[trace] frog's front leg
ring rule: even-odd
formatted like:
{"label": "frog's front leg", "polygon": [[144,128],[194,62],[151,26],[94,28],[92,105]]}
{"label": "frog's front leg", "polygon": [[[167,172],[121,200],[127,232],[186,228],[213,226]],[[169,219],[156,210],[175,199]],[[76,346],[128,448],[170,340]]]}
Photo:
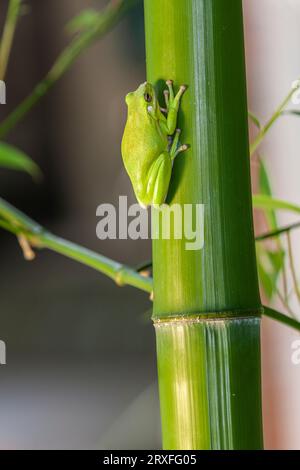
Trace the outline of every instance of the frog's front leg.
{"label": "frog's front leg", "polygon": [[155,206],[159,206],[164,203],[167,195],[170,181],[171,177],[172,167],[172,160],[170,154],[167,152],[163,152],[155,161],[150,168],[148,175],[147,194],[147,200]]}
{"label": "frog's front leg", "polygon": [[166,82],[168,89],[164,94],[168,113],[167,116],[167,131],[168,135],[173,135],[176,128],[177,118],[180,102],[182,96],[187,89],[187,85],[181,85],[178,93],[174,96],[173,84],[172,80],[167,80]]}

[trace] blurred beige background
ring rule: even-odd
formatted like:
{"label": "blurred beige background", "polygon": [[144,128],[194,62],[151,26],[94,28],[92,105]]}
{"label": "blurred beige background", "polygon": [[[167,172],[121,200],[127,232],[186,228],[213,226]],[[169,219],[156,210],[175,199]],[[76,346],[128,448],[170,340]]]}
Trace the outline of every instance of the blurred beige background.
{"label": "blurred beige background", "polygon": [[[102,275],[53,253],[41,252],[33,263],[24,262],[17,240],[1,231],[0,337],[7,345],[7,365],[0,367],[1,390],[0,395],[0,448],[155,448],[160,446],[160,429],[156,381],[155,340],[149,312],[151,303],[146,295],[132,288],[119,288]],[[0,171],[1,195],[54,232],[113,258],[133,265],[149,259],[151,249],[149,241],[101,241],[96,238],[96,207],[103,202],[116,203],[120,194],[128,194],[132,199],[132,192],[121,162],[120,143],[126,115],[125,94],[145,79],[144,61],[143,12],[141,6],[136,9],[109,34],[87,51],[30,114],[10,135],[8,140],[28,153],[42,168],[44,175],[43,183],[37,186],[28,176],[4,170]],[[39,1],[27,0],[28,12],[19,23],[7,76],[7,105],[0,108],[1,118],[26,96],[47,71],[70,38],[64,28],[67,22],[83,8],[104,6],[106,1],[61,0]],[[2,24],[8,1],[0,0],[0,19]],[[146,430],[142,420],[149,422]]]}
{"label": "blurred beige background", "polygon": [[[246,46],[249,100],[249,108],[265,122],[286,95],[296,79],[300,78],[300,57],[298,52],[300,41],[300,0],[244,0],[244,8],[246,31]],[[269,449],[300,449],[300,403],[299,399],[300,379],[300,365],[294,365],[291,360],[293,341],[300,339],[299,334],[292,330],[270,320],[264,318],[262,334],[265,447]],[[300,187],[299,183],[300,167],[299,151],[300,125],[299,118],[285,116],[276,123],[266,138],[261,148],[261,153],[265,158],[272,184],[274,196],[300,204]],[[293,231],[292,238],[296,269],[299,275],[300,247],[299,240],[300,230]],[[281,226],[298,221],[299,217],[290,213],[278,212],[278,219]],[[300,312],[296,299],[291,299],[292,308],[300,320]],[[276,301],[273,305],[282,311],[282,305]],[[290,108],[296,109],[300,107],[292,104]]]}

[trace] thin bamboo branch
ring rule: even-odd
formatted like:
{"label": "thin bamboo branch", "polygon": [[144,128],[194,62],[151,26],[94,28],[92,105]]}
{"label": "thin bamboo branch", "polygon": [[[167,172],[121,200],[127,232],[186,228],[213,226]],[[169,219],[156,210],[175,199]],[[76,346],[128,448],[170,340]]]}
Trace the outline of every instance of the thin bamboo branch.
{"label": "thin bamboo branch", "polygon": [[283,296],[280,291],[276,286],[276,294],[278,295],[279,299],[281,302],[283,306],[292,317],[296,318],[296,316],[289,305],[287,298],[287,295],[285,291],[284,296]]}
{"label": "thin bamboo branch", "polygon": [[[283,289],[284,295],[283,293],[285,303],[288,305],[288,289],[287,272],[286,265],[287,264],[283,263],[282,271],[282,275]],[[280,247],[282,246],[280,245],[279,245]],[[289,308],[290,310],[290,307]]]}
{"label": "thin bamboo branch", "polygon": [[281,313],[269,307],[265,306],[264,307],[264,315],[285,325],[294,329],[298,331],[300,331],[300,322]]}
{"label": "thin bamboo branch", "polygon": [[38,249],[46,248],[92,268],[102,273],[112,279],[120,286],[129,285],[150,293],[152,292],[152,279],[141,275],[131,268],[69,241],[52,234],[34,221],[2,199],[0,197],[0,226],[18,236],[21,234],[26,238],[31,246]]}
{"label": "thin bamboo branch", "polygon": [[263,241],[272,238],[276,237],[284,233],[289,232],[294,229],[300,228],[300,222],[295,222],[297,223],[294,223],[284,227],[276,229],[277,230],[272,231],[256,236],[255,240],[258,241]]}
{"label": "thin bamboo branch", "polygon": [[12,227],[10,223],[4,220],[0,219],[0,227],[5,230],[11,233],[16,234],[16,230]]}
{"label": "thin bamboo branch", "polygon": [[295,82],[297,84],[289,92],[280,104],[271,117],[264,126],[263,126],[253,142],[251,143],[250,148],[250,156],[252,156],[262,142],[265,136],[270,129],[281,115],[297,90],[299,90],[300,86],[300,79]]}
{"label": "thin bamboo branch", "polygon": [[147,292],[151,293],[152,289],[152,279],[139,275],[134,269],[96,253],[90,250],[56,236],[46,231],[37,238],[34,236],[32,245],[38,248],[47,248],[92,268],[102,273],[116,282],[117,285],[121,286],[130,285]]}
{"label": "thin bamboo branch", "polygon": [[74,38],[59,56],[54,64],[43,80],[35,87],[33,91],[0,125],[0,139],[3,139],[16,125],[39,101],[50,89],[57,81],[70,67],[84,50],[90,46],[98,39],[105,35],[108,31],[112,29],[115,25],[124,15],[138,0],[111,0],[105,10],[99,13],[99,19],[89,29],[84,31]]}
{"label": "thin bamboo branch", "polygon": [[22,0],[10,0],[8,8],[7,15],[4,27],[3,33],[0,44],[0,80],[4,80],[8,63],[9,58],[14,36],[15,31],[17,22],[19,15]]}
{"label": "thin bamboo branch", "polygon": [[300,290],[298,284],[296,272],[293,255],[291,239],[291,238],[289,230],[287,233],[286,231],[288,249],[288,253],[290,264],[291,273],[294,286],[294,290],[296,294],[299,304],[300,302]]}

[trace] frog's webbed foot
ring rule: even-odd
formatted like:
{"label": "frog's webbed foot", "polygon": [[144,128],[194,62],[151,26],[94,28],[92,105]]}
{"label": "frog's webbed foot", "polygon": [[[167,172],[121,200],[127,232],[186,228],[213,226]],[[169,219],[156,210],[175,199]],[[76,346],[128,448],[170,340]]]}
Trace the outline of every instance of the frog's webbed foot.
{"label": "frog's webbed foot", "polygon": [[178,154],[182,152],[187,150],[190,146],[187,144],[183,144],[179,146],[178,146],[180,134],[181,134],[181,129],[176,129],[176,130],[172,143],[170,150],[170,152],[171,160],[173,161]]}
{"label": "frog's webbed foot", "polygon": [[167,80],[166,83],[168,90],[165,90],[164,93],[165,100],[168,113],[167,118],[167,126],[169,135],[173,134],[175,130],[177,121],[177,116],[181,98],[187,89],[187,85],[181,85],[176,95],[174,93],[173,84],[173,80]]}

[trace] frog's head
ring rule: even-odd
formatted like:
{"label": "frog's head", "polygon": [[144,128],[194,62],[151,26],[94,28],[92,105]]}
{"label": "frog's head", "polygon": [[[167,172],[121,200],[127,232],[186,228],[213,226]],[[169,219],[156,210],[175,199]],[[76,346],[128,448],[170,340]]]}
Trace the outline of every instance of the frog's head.
{"label": "frog's head", "polygon": [[126,99],[125,100],[128,106],[128,107],[133,106],[137,109],[143,109],[148,112],[150,106],[156,112],[158,104],[154,88],[150,83],[146,82],[139,86],[137,90],[126,95]]}

